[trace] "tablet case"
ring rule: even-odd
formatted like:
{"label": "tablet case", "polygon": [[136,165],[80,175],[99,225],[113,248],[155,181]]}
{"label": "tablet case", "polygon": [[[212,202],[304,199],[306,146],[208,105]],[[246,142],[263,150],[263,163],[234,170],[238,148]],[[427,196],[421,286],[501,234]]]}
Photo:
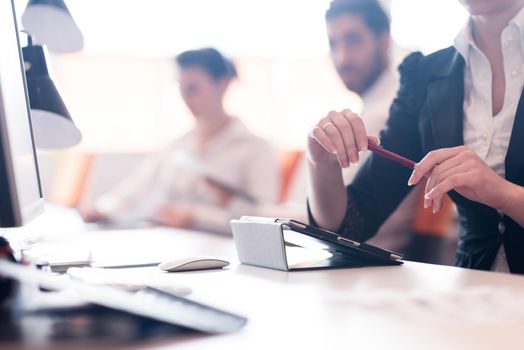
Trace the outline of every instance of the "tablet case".
{"label": "tablet case", "polygon": [[321,241],[292,230],[288,227],[272,219],[266,218],[258,222],[239,220],[234,220],[230,222],[238,256],[241,263],[251,265],[285,271],[310,270],[316,269],[347,268],[374,266],[401,265],[403,261],[388,259],[383,259],[357,250],[350,252],[346,246],[338,250],[333,248],[333,244],[323,245]]}

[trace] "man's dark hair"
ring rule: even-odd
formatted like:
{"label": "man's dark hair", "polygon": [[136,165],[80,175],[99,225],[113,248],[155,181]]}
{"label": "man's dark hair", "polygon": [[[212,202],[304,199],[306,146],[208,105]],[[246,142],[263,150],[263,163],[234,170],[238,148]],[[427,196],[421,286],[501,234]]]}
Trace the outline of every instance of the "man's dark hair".
{"label": "man's dark hair", "polygon": [[191,50],[183,52],[176,57],[176,63],[180,68],[197,67],[202,69],[208,73],[213,79],[218,80],[222,78],[234,78],[237,76],[237,72],[233,62],[227,59],[217,50],[213,48],[201,48],[203,49]]}
{"label": "man's dark hair", "polygon": [[341,15],[349,14],[354,15],[361,16],[369,28],[377,35],[383,34],[385,32],[389,32],[390,28],[390,21],[388,16],[383,8],[377,0],[332,0],[329,8],[326,13],[325,17],[327,22]]}

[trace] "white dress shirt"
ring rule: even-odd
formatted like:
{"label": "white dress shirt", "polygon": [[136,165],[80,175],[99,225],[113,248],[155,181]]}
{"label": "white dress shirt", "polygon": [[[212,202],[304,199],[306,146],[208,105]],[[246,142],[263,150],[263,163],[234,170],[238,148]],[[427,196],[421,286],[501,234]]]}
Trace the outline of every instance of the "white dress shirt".
{"label": "white dress shirt", "polygon": [[[471,21],[466,25],[456,38],[454,46],[465,60],[464,81],[464,128],[463,133],[465,146],[472,150],[482,159],[501,177],[505,177],[505,159],[509,144],[518,103],[524,86],[524,9],[521,9],[502,32],[501,36],[505,81],[505,94],[502,109],[494,117],[492,111],[492,71],[489,61],[475,43],[472,34]],[[493,271],[509,272],[503,245],[502,244],[492,268]]]}
{"label": "white dress shirt", "polygon": [[[116,189],[98,199],[95,208],[114,217],[133,217],[146,219],[151,217],[161,208],[167,205],[189,206],[194,209],[193,228],[213,232],[230,233],[229,221],[242,215],[252,215],[252,209],[261,203],[276,203],[280,184],[280,172],[277,151],[265,141],[251,133],[240,120],[234,118],[229,124],[209,141],[204,152],[197,152],[197,131],[193,130],[174,142],[170,147],[157,156],[149,159],[139,166],[136,172],[127,178]],[[235,193],[231,201],[224,206],[213,182],[226,186]]]}

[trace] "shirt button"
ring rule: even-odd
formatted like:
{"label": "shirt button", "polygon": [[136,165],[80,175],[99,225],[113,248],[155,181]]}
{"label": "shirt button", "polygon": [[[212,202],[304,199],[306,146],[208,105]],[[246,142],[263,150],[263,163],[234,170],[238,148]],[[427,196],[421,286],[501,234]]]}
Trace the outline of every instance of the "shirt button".
{"label": "shirt button", "polygon": [[505,227],[504,223],[501,220],[498,225],[498,229],[500,234],[504,234],[506,228]]}
{"label": "shirt button", "polygon": [[511,71],[511,74],[514,78],[515,77],[519,75],[519,71],[515,69]]}

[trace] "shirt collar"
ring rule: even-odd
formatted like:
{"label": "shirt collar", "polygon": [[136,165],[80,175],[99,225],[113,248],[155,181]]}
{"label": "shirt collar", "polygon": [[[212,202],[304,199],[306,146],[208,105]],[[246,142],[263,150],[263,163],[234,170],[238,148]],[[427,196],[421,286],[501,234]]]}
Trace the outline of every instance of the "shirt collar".
{"label": "shirt collar", "polygon": [[395,83],[395,75],[393,70],[388,66],[377,78],[373,83],[366,91],[361,94],[361,98],[363,101],[364,109],[366,105],[376,102],[373,100],[378,97],[380,98],[385,87]]}
{"label": "shirt collar", "polygon": [[466,65],[469,65],[469,54],[470,48],[475,48],[476,46],[472,36],[471,25],[469,18],[467,22],[456,37],[454,41],[454,46],[455,48],[465,60]]}
{"label": "shirt collar", "polygon": [[517,37],[514,39],[519,39],[521,51],[521,54],[524,58],[524,8],[523,6],[517,13],[510,22],[508,26],[509,27],[510,27],[513,32],[512,34],[510,32],[510,35],[515,35]]}
{"label": "shirt collar", "polygon": [[[467,65],[469,64],[469,55],[471,49],[478,49],[474,41],[472,33],[471,19],[469,19],[454,40],[454,45],[455,49],[459,52],[464,59]],[[509,22],[507,28],[515,28],[520,36],[521,45],[521,49],[524,56],[524,6],[517,13]]]}
{"label": "shirt collar", "polygon": [[524,7],[522,7],[513,18],[510,22],[510,25],[515,25],[521,35],[521,39],[524,32]]}

